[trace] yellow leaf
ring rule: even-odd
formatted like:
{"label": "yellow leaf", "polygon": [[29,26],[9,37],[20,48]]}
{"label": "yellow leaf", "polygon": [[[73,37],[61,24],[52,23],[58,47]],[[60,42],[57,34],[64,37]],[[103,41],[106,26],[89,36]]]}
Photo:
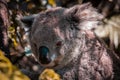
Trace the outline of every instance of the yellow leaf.
{"label": "yellow leaf", "polygon": [[5,74],[1,73],[0,74],[0,79],[3,80],[9,80],[9,79]]}
{"label": "yellow leaf", "polygon": [[16,48],[18,45],[17,40],[16,42],[15,38],[11,39],[13,40],[13,43]]}
{"label": "yellow leaf", "polygon": [[56,6],[55,0],[48,0],[48,3],[53,6]]}
{"label": "yellow leaf", "polygon": [[39,77],[39,80],[60,80],[60,75],[56,73],[55,72],[53,69],[45,69],[41,74]]}
{"label": "yellow leaf", "polygon": [[29,9],[35,8],[35,4],[31,3],[30,2],[27,6],[28,10]]}
{"label": "yellow leaf", "polygon": [[21,73],[23,72],[21,72],[14,66],[12,64],[9,60],[10,59],[7,59],[3,54],[1,50],[0,52],[0,79],[5,80],[30,80],[28,77],[23,74]]}
{"label": "yellow leaf", "polygon": [[[12,65],[9,60],[9,59],[5,57],[1,51],[0,52],[0,71],[2,69],[3,72],[8,75],[11,75],[12,71]],[[7,72],[6,70],[7,68]]]}

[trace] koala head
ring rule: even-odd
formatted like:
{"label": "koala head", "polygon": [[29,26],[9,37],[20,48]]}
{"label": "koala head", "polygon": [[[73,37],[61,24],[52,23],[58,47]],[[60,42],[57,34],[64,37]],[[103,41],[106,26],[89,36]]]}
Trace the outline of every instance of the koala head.
{"label": "koala head", "polygon": [[77,5],[68,9],[59,7],[48,10],[40,13],[36,16],[32,25],[29,37],[31,46],[33,53],[37,59],[40,64],[45,67],[57,68],[62,67],[68,64],[73,59],[81,54],[81,50],[80,50],[83,44],[84,40],[84,35],[81,30],[87,29],[91,28],[90,29],[94,28],[101,18],[101,15],[97,13],[96,9],[92,8],[92,6],[88,3],[80,6],[81,5]]}

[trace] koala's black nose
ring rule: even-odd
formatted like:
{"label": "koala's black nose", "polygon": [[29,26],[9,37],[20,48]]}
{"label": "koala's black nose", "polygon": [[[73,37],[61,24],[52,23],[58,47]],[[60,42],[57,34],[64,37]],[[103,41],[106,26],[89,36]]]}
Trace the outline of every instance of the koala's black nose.
{"label": "koala's black nose", "polygon": [[39,59],[42,65],[43,64],[48,64],[52,61],[51,60],[48,55],[49,53],[49,49],[45,46],[41,46],[39,49]]}

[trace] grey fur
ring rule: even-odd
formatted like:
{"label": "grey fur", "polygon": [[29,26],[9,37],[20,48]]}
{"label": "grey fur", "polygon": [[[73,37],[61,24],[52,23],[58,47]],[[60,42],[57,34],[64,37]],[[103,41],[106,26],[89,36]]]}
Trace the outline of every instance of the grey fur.
{"label": "grey fur", "polygon": [[[114,71],[113,70],[113,60],[111,56],[112,53],[113,55],[112,51],[108,50],[102,42],[96,37],[92,31],[93,28],[96,28],[97,23],[102,19],[102,15],[99,14],[96,9],[92,8],[92,6],[88,3],[80,6],[81,5],[77,5],[68,9],[64,8],[59,8],[61,7],[51,9],[44,12],[41,12],[35,19],[32,26],[29,38],[30,38],[30,42],[33,53],[36,57],[41,66],[45,68],[51,68],[55,70],[60,74],[62,79],[65,80],[112,80],[113,78]],[[38,51],[40,46],[44,46],[48,47],[50,51],[48,55],[49,58],[52,59],[52,62],[48,64],[41,64],[39,60],[39,51]],[[63,43],[59,46],[57,46],[56,43],[58,42],[60,41]]]}

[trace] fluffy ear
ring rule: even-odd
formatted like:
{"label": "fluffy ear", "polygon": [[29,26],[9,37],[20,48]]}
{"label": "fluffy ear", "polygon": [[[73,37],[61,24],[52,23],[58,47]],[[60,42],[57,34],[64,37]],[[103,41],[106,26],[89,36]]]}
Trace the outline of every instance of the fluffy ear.
{"label": "fluffy ear", "polygon": [[35,15],[25,16],[22,18],[21,17],[21,21],[25,24],[25,27],[30,28],[32,25],[34,20],[38,14],[33,14]]}
{"label": "fluffy ear", "polygon": [[79,23],[79,24],[83,25],[84,22],[85,24],[84,25],[87,23],[93,24],[90,22],[94,22],[102,19],[104,17],[99,13],[98,13],[96,9],[92,7],[91,3],[85,3],[87,4],[77,5],[68,9],[67,12],[68,15],[66,16],[70,17],[68,18],[75,22]]}

